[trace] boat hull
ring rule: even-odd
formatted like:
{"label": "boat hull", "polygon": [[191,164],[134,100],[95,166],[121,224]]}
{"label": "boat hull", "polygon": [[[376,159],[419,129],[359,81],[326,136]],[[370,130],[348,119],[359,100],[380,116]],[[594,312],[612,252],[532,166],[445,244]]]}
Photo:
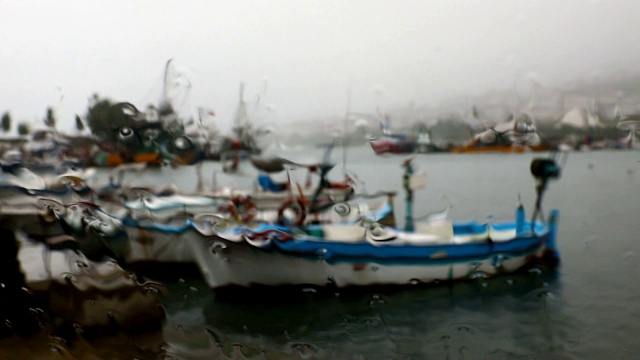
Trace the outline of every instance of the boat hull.
{"label": "boat hull", "polygon": [[415,152],[418,146],[417,142],[413,139],[397,139],[384,137],[376,140],[370,140],[370,145],[376,155],[389,154],[407,154]]}
{"label": "boat hull", "polygon": [[548,151],[549,147],[545,145],[536,145],[538,146],[530,145],[480,145],[475,144],[467,146],[452,149],[451,152],[454,153],[522,153],[530,151],[536,152],[543,151]]}
{"label": "boat hull", "polygon": [[514,272],[544,257],[549,250],[547,245],[554,233],[550,230],[538,235],[522,236],[503,241],[473,240],[463,244],[448,243],[389,245],[368,240],[349,242],[301,239],[297,240],[272,237],[270,246],[243,240],[229,240],[221,237],[205,242],[189,239],[194,251],[194,256],[207,283],[214,289],[228,287],[277,286],[306,285],[322,287],[329,286],[340,287],[383,285],[406,285],[470,279],[477,277],[490,277]]}
{"label": "boat hull", "polygon": [[187,244],[186,237],[193,238],[200,238],[199,234],[196,231],[183,233],[169,233],[141,228],[130,227],[126,226],[126,237],[122,238],[107,238],[106,240],[115,253],[127,264],[146,263],[182,263],[189,264],[194,262],[193,251]]}

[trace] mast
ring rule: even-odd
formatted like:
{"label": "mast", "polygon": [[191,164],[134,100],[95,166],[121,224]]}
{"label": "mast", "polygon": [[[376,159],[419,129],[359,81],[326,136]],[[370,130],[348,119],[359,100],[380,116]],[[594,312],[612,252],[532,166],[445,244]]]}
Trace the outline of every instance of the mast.
{"label": "mast", "polygon": [[405,203],[406,208],[405,213],[405,231],[409,232],[414,231],[413,210],[413,190],[411,184],[411,178],[414,172],[412,164],[413,157],[404,162],[402,166],[405,168],[405,172],[403,176],[403,186],[406,192]]}
{"label": "mast", "polygon": [[239,91],[239,101],[235,116],[234,123],[234,131],[238,138],[237,140],[246,145],[248,139],[247,128],[247,118],[248,116],[247,111],[246,104],[244,100],[244,82],[241,81]]}
{"label": "mast", "polygon": [[342,152],[342,168],[343,174],[345,178],[349,176],[346,169],[346,150],[348,137],[347,136],[347,123],[350,116],[351,108],[351,81],[349,80],[347,91],[346,111],[345,118],[343,124],[343,129]]}
{"label": "mast", "polygon": [[162,101],[160,102],[167,102],[168,100],[168,91],[167,87],[169,67],[173,59],[169,59],[166,63],[164,72],[163,87]]}

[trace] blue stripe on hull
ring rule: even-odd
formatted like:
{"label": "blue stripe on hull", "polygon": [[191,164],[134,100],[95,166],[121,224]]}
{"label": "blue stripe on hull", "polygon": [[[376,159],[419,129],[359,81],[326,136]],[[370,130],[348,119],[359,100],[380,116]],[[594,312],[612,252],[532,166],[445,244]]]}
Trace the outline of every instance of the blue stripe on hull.
{"label": "blue stripe on hull", "polygon": [[285,254],[318,258],[328,261],[349,261],[360,262],[364,261],[389,262],[400,262],[404,263],[413,261],[421,263],[430,262],[436,263],[466,261],[478,259],[485,259],[498,254],[517,256],[525,255],[536,250],[545,244],[547,235],[542,236],[521,238],[503,242],[490,242],[459,244],[431,245],[407,245],[403,246],[391,245],[383,245],[377,246],[367,243],[352,244],[348,243],[324,242],[301,240],[280,242],[275,240],[272,245]]}

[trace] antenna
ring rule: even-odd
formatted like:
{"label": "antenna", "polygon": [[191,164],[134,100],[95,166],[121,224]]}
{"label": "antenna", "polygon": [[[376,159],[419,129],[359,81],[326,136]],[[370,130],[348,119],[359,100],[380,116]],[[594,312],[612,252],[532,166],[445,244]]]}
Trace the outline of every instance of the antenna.
{"label": "antenna", "polygon": [[168,76],[168,72],[170,65],[173,60],[173,57],[166,62],[164,74],[163,89],[163,101],[168,101],[168,91],[167,86]]}
{"label": "antenna", "polygon": [[347,86],[347,93],[346,110],[345,117],[343,122],[342,151],[343,149],[342,169],[344,177],[348,176],[346,168],[346,158],[347,134],[347,122],[349,118],[351,110],[350,111],[351,101],[351,79],[349,79]]}

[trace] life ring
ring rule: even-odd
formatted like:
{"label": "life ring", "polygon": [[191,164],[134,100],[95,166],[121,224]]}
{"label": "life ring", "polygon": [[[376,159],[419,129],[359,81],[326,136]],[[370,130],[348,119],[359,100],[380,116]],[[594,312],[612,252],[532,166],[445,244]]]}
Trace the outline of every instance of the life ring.
{"label": "life ring", "polygon": [[[248,222],[254,219],[257,213],[257,207],[250,197],[246,196],[239,195],[231,198],[230,205],[229,203],[228,209],[232,216],[234,218],[238,219],[243,222]],[[243,213],[240,216],[238,209]]]}
{"label": "life ring", "polygon": [[[282,203],[278,210],[278,215],[277,220],[278,224],[286,226],[291,226],[289,225],[297,226],[302,225],[306,217],[306,208],[302,200],[298,198],[289,198]],[[292,210],[296,214],[295,218],[290,220],[285,217],[285,210]]]}

